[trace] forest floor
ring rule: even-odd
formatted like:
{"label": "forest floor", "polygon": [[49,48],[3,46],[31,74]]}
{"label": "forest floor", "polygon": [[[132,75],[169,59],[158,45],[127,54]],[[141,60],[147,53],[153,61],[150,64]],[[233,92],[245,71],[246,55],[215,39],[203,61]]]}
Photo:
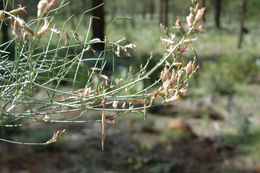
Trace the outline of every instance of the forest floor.
{"label": "forest floor", "polygon": [[[128,114],[120,117],[115,124],[108,125],[104,152],[101,148],[101,126],[99,122],[84,124],[52,124],[46,125],[34,123],[27,123],[18,131],[13,132],[12,139],[22,141],[47,141],[55,130],[66,129],[67,133],[59,142],[45,146],[33,146],[17,145],[0,142],[0,173],[128,173],[132,172],[149,173],[245,173],[256,173],[260,172],[260,131],[256,129],[259,124],[260,120],[259,114],[260,110],[256,103],[260,102],[251,98],[251,96],[237,95],[231,98],[222,96],[208,97],[210,96],[190,97],[184,98],[174,104],[151,108],[148,118],[145,122],[142,114]],[[95,112],[86,112],[80,119],[100,119],[100,115]],[[251,92],[259,98],[260,93],[255,92],[257,86],[251,86]],[[62,118],[67,118],[72,115],[65,114]],[[251,112],[245,112],[248,108]],[[250,87],[246,86],[248,92]],[[233,105],[231,110],[230,105]]]}

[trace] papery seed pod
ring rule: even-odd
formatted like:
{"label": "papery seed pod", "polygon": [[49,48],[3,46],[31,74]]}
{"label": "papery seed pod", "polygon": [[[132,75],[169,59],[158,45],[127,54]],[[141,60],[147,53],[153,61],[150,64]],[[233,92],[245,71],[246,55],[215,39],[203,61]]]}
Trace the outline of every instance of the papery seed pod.
{"label": "papery seed pod", "polygon": [[106,98],[104,97],[101,102],[101,104],[105,105],[106,103]]}
{"label": "papery seed pod", "polygon": [[192,62],[190,60],[189,62],[186,66],[185,69],[186,75],[190,75],[189,74],[192,70],[193,66],[192,68]]}
{"label": "papery seed pod", "polygon": [[180,96],[179,95],[177,91],[173,96],[165,100],[165,103],[168,103],[178,100]]}
{"label": "papery seed pod", "polygon": [[195,23],[199,22],[203,17],[205,9],[206,8],[203,8],[199,9],[195,17]]}
{"label": "papery seed pod", "polygon": [[15,18],[15,19],[22,28],[26,27],[27,24],[26,23],[23,19],[19,18]]}
{"label": "papery seed pod", "polygon": [[46,9],[48,4],[48,0],[40,0],[37,6],[37,16],[38,18],[42,16],[45,11],[46,13]]}
{"label": "papery seed pod", "polygon": [[66,132],[64,128],[63,130],[59,130],[53,133],[53,135],[51,139],[46,142],[47,143],[51,143],[56,142],[58,138],[62,137],[65,133]]}
{"label": "papery seed pod", "polygon": [[171,40],[174,40],[176,37],[176,35],[171,33],[169,33]]}
{"label": "papery seed pod", "polygon": [[119,58],[120,56],[120,46],[117,46],[115,53]]}
{"label": "papery seed pod", "polygon": [[79,89],[76,91],[77,95],[75,98],[77,100],[78,100],[82,97],[83,89],[81,89],[83,88]]}
{"label": "papery seed pod", "polygon": [[50,1],[48,5],[48,9],[50,9],[54,7],[58,4],[57,0],[50,0]]}
{"label": "papery seed pod", "polygon": [[115,109],[119,108],[118,107],[118,105],[119,101],[113,101],[112,107]]}
{"label": "papery seed pod", "polygon": [[176,78],[175,74],[173,74],[170,79],[170,82],[173,83],[177,80],[177,76]]}
{"label": "papery seed pod", "polygon": [[100,43],[102,41],[98,38],[95,38],[91,40],[90,39],[89,44]]}
{"label": "papery seed pod", "polygon": [[126,48],[132,49],[136,48],[136,45],[131,43],[132,44],[128,44],[123,47]]}
{"label": "papery seed pod", "polygon": [[165,92],[160,92],[159,95],[160,96],[164,99],[166,99],[166,98],[168,94]]}
{"label": "papery seed pod", "polygon": [[176,50],[180,52],[180,53],[184,53],[187,49],[187,45],[186,47],[181,47]]}
{"label": "papery seed pod", "polygon": [[155,100],[157,96],[160,92],[161,89],[157,90],[154,91],[150,101],[150,105],[154,104]]}
{"label": "papery seed pod", "polygon": [[6,20],[4,11],[2,10],[0,10],[0,21],[3,22]]}
{"label": "papery seed pod", "polygon": [[162,71],[160,77],[163,82],[166,81],[167,78],[165,77],[164,72],[165,71]]}
{"label": "papery seed pod", "polygon": [[61,32],[58,30],[54,28],[51,28],[51,31],[56,34],[60,35]]}
{"label": "papery seed pod", "polygon": [[19,18],[15,18],[14,20],[16,20],[21,27],[28,33],[29,33],[34,36],[34,34],[33,30],[28,27],[27,24],[23,19]]}
{"label": "papery seed pod", "polygon": [[127,39],[124,37],[123,38],[115,42],[115,44],[119,44]]}
{"label": "papery seed pod", "polygon": [[185,44],[189,44],[197,40],[197,38],[192,38],[194,39],[186,39],[182,42]]}
{"label": "papery seed pod", "polygon": [[166,91],[170,86],[170,84],[171,84],[169,80],[168,80],[163,83],[163,87]]}
{"label": "papery seed pod", "polygon": [[24,42],[27,43],[29,42],[29,36],[27,32],[24,32],[22,37]]}
{"label": "papery seed pod", "polygon": [[170,76],[170,75],[167,65],[165,65],[164,69],[161,74],[161,78],[163,82],[167,80]]}
{"label": "papery seed pod", "polygon": [[131,57],[131,55],[128,51],[128,50],[124,48],[125,49],[123,49],[125,54],[127,57]]}
{"label": "papery seed pod", "polygon": [[193,25],[193,14],[191,13],[190,12],[189,16],[186,17],[186,20],[189,27],[192,27]]}
{"label": "papery seed pod", "polygon": [[174,44],[174,41],[173,40],[161,38],[161,41],[166,44]]}
{"label": "papery seed pod", "polygon": [[50,24],[46,18],[44,21],[44,24],[41,28],[37,33],[36,37],[40,38],[41,36],[45,34],[49,29],[50,31]]}
{"label": "papery seed pod", "polygon": [[112,124],[112,125],[116,124],[117,121],[114,117],[113,119],[109,119],[106,121],[108,124]]}
{"label": "papery seed pod", "polygon": [[93,104],[98,105],[96,104],[101,104],[102,100],[98,99],[97,99],[93,101]]}
{"label": "papery seed pod", "polygon": [[202,26],[204,25],[199,25],[197,29],[198,32],[196,33],[201,33],[199,34],[204,33],[206,32],[206,31],[204,27]]}
{"label": "papery seed pod", "polygon": [[49,119],[51,118],[47,115],[43,115],[45,116],[41,119],[45,121],[51,120]]}
{"label": "papery seed pod", "polygon": [[26,7],[20,7],[22,6],[19,7],[16,9],[10,11],[11,14],[15,15],[21,13],[27,14]]}
{"label": "papery seed pod", "polygon": [[186,32],[180,20],[181,19],[177,19],[175,23],[175,26],[178,30],[179,28],[179,30],[184,36],[186,33]]}
{"label": "papery seed pod", "polygon": [[109,80],[108,76],[104,75],[100,75],[100,77],[104,80],[106,87],[108,84],[108,80]]}
{"label": "papery seed pod", "polygon": [[91,90],[91,88],[86,88],[84,91],[83,96],[88,97],[86,96],[90,96]]}
{"label": "papery seed pod", "polygon": [[65,36],[64,45],[65,47],[69,45],[69,40],[71,39],[68,33],[66,32],[65,31]]}
{"label": "papery seed pod", "polygon": [[186,89],[188,88],[181,88],[179,91],[180,93],[186,95],[188,90]]}
{"label": "papery seed pod", "polygon": [[122,109],[125,109],[126,107],[126,102],[123,102],[122,107]]}
{"label": "papery seed pod", "polygon": [[129,109],[135,108],[134,107],[132,102],[131,101],[129,104]]}
{"label": "papery seed pod", "polygon": [[12,34],[17,38],[21,36],[18,26],[18,24],[17,20],[13,20],[12,18],[11,22],[11,26]]}

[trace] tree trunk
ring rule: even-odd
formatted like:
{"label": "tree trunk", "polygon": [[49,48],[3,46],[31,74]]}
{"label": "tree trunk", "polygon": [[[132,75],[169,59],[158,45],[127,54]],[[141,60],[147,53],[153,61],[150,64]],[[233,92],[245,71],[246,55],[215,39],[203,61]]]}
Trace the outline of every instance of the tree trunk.
{"label": "tree trunk", "polygon": [[240,18],[240,27],[239,36],[237,48],[238,46],[239,50],[242,46],[243,39],[243,35],[245,34],[247,30],[244,26],[244,21],[247,9],[247,0],[242,0],[242,7],[241,5],[242,9],[241,7],[242,10]]}
{"label": "tree trunk", "polygon": [[[92,15],[94,16],[93,20],[92,25],[93,38],[99,38],[100,40],[104,40],[105,36],[104,34],[105,30],[105,18],[104,5],[100,6],[102,7],[96,8],[96,9],[92,11]],[[97,51],[101,51],[104,50],[104,44],[102,43],[96,43],[98,44],[93,44],[93,49]],[[103,1],[105,0],[92,0],[92,6],[93,8],[105,2]]]}
{"label": "tree trunk", "polygon": [[160,0],[160,24],[165,25],[163,26],[168,27],[168,0]]}
{"label": "tree trunk", "polygon": [[149,0],[149,8],[150,18],[151,20],[154,19],[154,13],[155,9],[154,0]]}
{"label": "tree trunk", "polygon": [[215,0],[215,24],[216,28],[220,29],[221,27],[221,18],[222,4],[222,0]]}
{"label": "tree trunk", "polygon": [[[8,41],[9,41],[8,30],[8,29],[7,25],[3,22],[2,21],[1,27],[2,41],[2,43],[4,43]],[[0,10],[4,10],[4,7],[3,0],[0,0]]]}

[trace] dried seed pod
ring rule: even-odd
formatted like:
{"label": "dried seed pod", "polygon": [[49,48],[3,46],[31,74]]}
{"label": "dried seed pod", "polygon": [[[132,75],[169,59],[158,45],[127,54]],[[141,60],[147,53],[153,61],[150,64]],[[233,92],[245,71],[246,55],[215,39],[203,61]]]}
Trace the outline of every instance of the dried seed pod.
{"label": "dried seed pod", "polygon": [[113,101],[112,107],[115,109],[119,108],[118,107],[118,105],[119,101]]}
{"label": "dried seed pod", "polygon": [[54,28],[51,28],[51,31],[56,34],[60,35],[61,31]]}
{"label": "dried seed pod", "polygon": [[49,4],[48,5],[48,9],[54,8],[58,3],[57,0],[50,0]]}
{"label": "dried seed pod", "polygon": [[186,17],[186,20],[189,27],[192,27],[193,25],[193,14],[191,13],[190,12],[189,16]]}
{"label": "dried seed pod", "polygon": [[42,16],[45,11],[46,13],[46,8],[48,4],[48,0],[43,0],[39,1],[39,2],[37,6],[37,17],[41,17]]}
{"label": "dried seed pod", "polygon": [[186,66],[185,68],[186,76],[188,76],[192,70],[193,66],[192,68],[192,62],[190,60],[189,62]]}
{"label": "dried seed pod", "polygon": [[16,15],[20,13],[22,13],[27,14],[26,7],[23,7],[21,6],[16,9],[10,11],[11,14]]}
{"label": "dried seed pod", "polygon": [[28,27],[27,24],[23,19],[19,18],[15,18],[14,21],[15,19],[18,23],[25,31],[34,36],[34,34],[33,30]]}
{"label": "dried seed pod", "polygon": [[88,97],[86,96],[90,96],[91,90],[91,88],[86,88],[84,91],[83,96]]}
{"label": "dried seed pod", "polygon": [[41,37],[49,30],[50,30],[50,24],[46,18],[44,21],[44,24],[38,32],[37,31],[36,37],[40,38]]}
{"label": "dried seed pod", "polygon": [[126,107],[126,102],[123,102],[122,107],[122,109],[125,109]]}
{"label": "dried seed pod", "polygon": [[202,19],[204,14],[205,8],[200,8],[202,9],[199,9],[195,17],[194,25],[197,25]]}
{"label": "dried seed pod", "polygon": [[27,32],[24,32],[22,36],[24,42],[27,43],[29,42],[29,36]]}
{"label": "dried seed pod", "polygon": [[2,10],[0,10],[0,21],[3,22],[6,20],[4,11]]}
{"label": "dried seed pod", "polygon": [[184,36],[186,33],[186,32],[180,20],[181,19],[177,19],[175,23],[175,26],[178,30],[179,28],[179,30]]}
{"label": "dried seed pod", "polygon": [[123,47],[127,48],[132,49],[136,48],[136,45],[131,43],[132,44],[128,44]]}
{"label": "dried seed pod", "polygon": [[21,36],[18,26],[18,23],[16,19],[15,21],[12,17],[11,22],[11,30],[13,35],[17,38]]}
{"label": "dried seed pod", "polygon": [[165,100],[165,103],[168,103],[178,100],[179,98],[180,97],[178,92],[174,92],[176,93],[171,97]]}

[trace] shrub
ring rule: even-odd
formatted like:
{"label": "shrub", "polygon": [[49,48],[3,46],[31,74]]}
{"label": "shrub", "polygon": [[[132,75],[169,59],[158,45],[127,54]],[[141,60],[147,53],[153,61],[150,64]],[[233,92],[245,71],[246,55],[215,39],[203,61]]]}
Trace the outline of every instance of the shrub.
{"label": "shrub", "polygon": [[217,61],[219,62],[205,62],[203,65],[202,70],[199,77],[199,85],[207,91],[210,92],[224,94],[229,94],[233,92],[234,92],[234,88],[235,84],[242,83],[246,83],[254,80],[259,70],[253,57],[245,54],[239,53],[234,53],[227,56],[222,57]]}
{"label": "shrub", "polygon": [[[196,40],[195,34],[203,32],[202,26],[200,25],[204,11],[204,7],[200,9],[197,0],[192,0],[189,17],[187,15],[185,26],[181,19],[177,19],[173,33],[166,29],[164,38],[161,39],[164,45],[164,54],[151,69],[146,69],[150,61],[153,57],[148,58],[146,63],[137,66],[134,72],[130,66],[127,75],[119,79],[105,73],[108,60],[111,58],[107,52],[112,51],[118,56],[122,55],[131,56],[131,49],[135,49],[135,45],[131,43],[125,43],[125,38],[112,43],[107,37],[104,41],[97,38],[89,40],[89,30],[85,33],[78,33],[78,27],[73,31],[69,31],[65,28],[67,20],[61,28],[55,28],[55,15],[62,9],[67,6],[70,2],[53,0],[40,0],[38,6],[37,16],[33,19],[27,22],[20,17],[20,14],[26,14],[26,8],[21,6],[16,9],[10,11],[4,10],[0,10],[0,20],[4,23],[10,23],[11,27],[11,31],[14,37],[8,42],[15,43],[15,56],[12,62],[8,57],[10,52],[4,52],[5,54],[0,63],[0,67],[2,74],[0,84],[0,96],[1,104],[0,125],[4,127],[12,125],[23,119],[45,123],[84,122],[89,122],[91,121],[77,121],[76,118],[80,116],[87,110],[92,110],[99,111],[101,115],[101,119],[102,135],[101,139],[103,147],[104,142],[107,122],[112,120],[105,115],[107,111],[118,112],[117,116],[129,112],[143,112],[146,117],[146,109],[153,105],[158,97],[162,97],[163,103],[170,103],[178,99],[181,95],[187,91],[189,80],[197,70],[196,59],[196,54],[194,50],[194,60],[184,64],[184,58],[190,44]],[[151,85],[144,87],[137,87],[142,83],[150,78],[153,73],[158,72],[158,69],[160,74],[156,80]],[[39,143],[42,145],[48,144],[56,141],[66,130],[59,130],[53,134],[53,137],[45,143]],[[66,112],[80,112],[80,114],[65,120],[56,118],[61,114]],[[104,50],[100,52],[93,51],[92,44],[102,43],[106,45]],[[35,98],[34,93],[40,90],[45,92],[46,98]],[[82,84],[82,74],[85,69],[86,81],[82,88],[78,88],[77,82]],[[71,88],[68,92],[61,89],[64,81],[68,81],[67,85]],[[17,106],[26,106],[26,111],[22,111],[18,112],[14,111]],[[47,45],[41,43],[41,39],[48,39]],[[9,43],[4,43],[0,47],[8,47]],[[18,143],[10,140],[0,139],[0,140],[9,142]],[[90,57],[84,56],[87,54],[97,55]],[[78,25],[82,22],[83,14]],[[36,144],[34,143],[21,143],[24,144]],[[91,25],[92,18],[91,17],[89,25]],[[96,122],[96,119],[90,122]]]}

